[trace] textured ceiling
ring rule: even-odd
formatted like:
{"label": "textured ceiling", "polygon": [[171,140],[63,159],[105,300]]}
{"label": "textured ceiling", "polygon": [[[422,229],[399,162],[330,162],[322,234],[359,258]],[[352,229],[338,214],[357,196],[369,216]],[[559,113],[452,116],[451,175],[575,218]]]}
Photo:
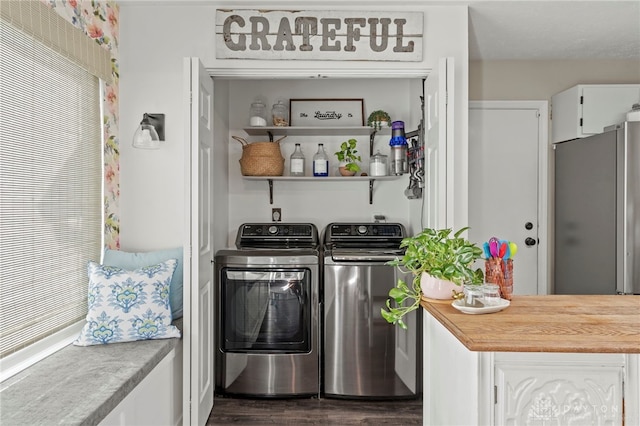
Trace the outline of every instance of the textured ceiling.
{"label": "textured ceiling", "polygon": [[640,59],[640,0],[616,1],[565,1],[523,0],[483,1],[469,1],[469,47],[471,60],[539,60],[578,59]]}

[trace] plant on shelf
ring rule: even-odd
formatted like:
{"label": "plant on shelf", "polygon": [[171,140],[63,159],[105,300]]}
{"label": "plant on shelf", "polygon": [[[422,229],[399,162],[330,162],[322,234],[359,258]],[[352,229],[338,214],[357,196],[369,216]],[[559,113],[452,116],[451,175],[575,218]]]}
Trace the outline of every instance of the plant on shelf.
{"label": "plant on shelf", "polygon": [[414,277],[409,285],[401,278],[389,292],[389,297],[395,302],[396,306],[392,308],[390,298],[386,302],[387,310],[381,308],[381,315],[388,322],[406,329],[406,324],[402,321],[403,316],[418,308],[423,294],[429,296],[425,290],[425,280],[438,281],[440,286],[445,282],[449,291],[447,298],[457,298],[462,292],[455,289],[462,288],[462,284],[482,284],[484,280],[484,275],[481,269],[473,269],[473,263],[482,257],[483,250],[460,235],[469,228],[465,227],[452,234],[452,229],[437,229],[426,228],[417,235],[403,239],[400,247],[405,249],[403,257],[386,263],[397,267],[404,273],[411,273]]}
{"label": "plant on shelf", "polygon": [[388,127],[391,126],[391,119],[388,113],[382,110],[374,110],[369,116],[367,121],[367,125],[374,128],[377,132],[384,126]]}
{"label": "plant on shelf", "polygon": [[341,143],[340,150],[335,153],[340,164],[340,173],[344,176],[352,176],[361,169],[358,162],[362,161],[360,156],[356,148],[357,143],[357,139],[350,139],[347,141]]}

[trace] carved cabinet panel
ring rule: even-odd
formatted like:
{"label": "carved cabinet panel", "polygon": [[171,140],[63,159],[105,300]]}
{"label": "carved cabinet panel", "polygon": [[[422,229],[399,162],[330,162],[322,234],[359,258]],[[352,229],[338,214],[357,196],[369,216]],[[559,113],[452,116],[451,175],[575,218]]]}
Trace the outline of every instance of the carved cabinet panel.
{"label": "carved cabinet panel", "polygon": [[566,363],[542,363],[532,364],[496,364],[495,369],[495,424],[508,425],[622,425],[623,413],[623,383],[624,373],[623,366],[586,365]]}

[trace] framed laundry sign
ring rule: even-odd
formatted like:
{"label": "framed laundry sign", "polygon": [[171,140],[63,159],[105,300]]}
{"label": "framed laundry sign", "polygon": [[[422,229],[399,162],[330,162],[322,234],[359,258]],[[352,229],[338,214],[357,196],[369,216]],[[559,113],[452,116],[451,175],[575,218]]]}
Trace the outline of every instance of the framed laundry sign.
{"label": "framed laundry sign", "polygon": [[297,60],[421,61],[423,52],[424,19],[422,12],[307,10],[239,10],[217,9],[215,27],[216,49],[216,59]]}
{"label": "framed laundry sign", "polygon": [[290,126],[297,126],[326,127],[359,126],[364,126],[364,104],[363,99],[290,99]]}

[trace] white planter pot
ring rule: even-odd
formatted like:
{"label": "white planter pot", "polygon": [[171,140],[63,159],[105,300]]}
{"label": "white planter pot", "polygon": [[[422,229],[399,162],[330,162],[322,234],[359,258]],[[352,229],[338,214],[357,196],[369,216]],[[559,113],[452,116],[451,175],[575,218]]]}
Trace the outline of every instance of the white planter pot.
{"label": "white planter pot", "polygon": [[422,273],[421,278],[421,290],[425,297],[433,299],[444,300],[452,299],[453,291],[457,293],[462,291],[462,287],[450,281],[435,278],[426,273]]}
{"label": "white planter pot", "polygon": [[340,161],[338,170],[340,175],[345,176],[354,176],[356,173],[357,172],[351,171],[346,168],[347,162],[341,162]]}

